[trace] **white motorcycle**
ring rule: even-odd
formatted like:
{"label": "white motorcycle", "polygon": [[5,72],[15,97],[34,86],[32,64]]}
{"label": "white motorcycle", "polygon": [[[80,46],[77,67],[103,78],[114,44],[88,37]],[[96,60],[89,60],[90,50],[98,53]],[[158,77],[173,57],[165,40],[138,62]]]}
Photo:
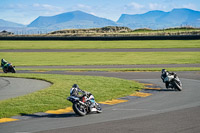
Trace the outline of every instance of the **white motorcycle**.
{"label": "white motorcycle", "polygon": [[163,82],[166,82],[164,83],[168,82],[169,84],[169,88],[171,88],[178,91],[182,91],[182,84],[180,80],[177,75],[178,74],[173,73],[175,74],[168,74],[163,80]]}
{"label": "white motorcycle", "polygon": [[[87,93],[87,92],[81,97],[70,96],[66,99],[73,103],[72,107],[75,113],[80,116],[84,116],[89,113],[94,112],[101,113],[102,111],[101,106],[97,103],[94,101],[94,98],[91,93]],[[91,106],[92,104],[92,108]]]}

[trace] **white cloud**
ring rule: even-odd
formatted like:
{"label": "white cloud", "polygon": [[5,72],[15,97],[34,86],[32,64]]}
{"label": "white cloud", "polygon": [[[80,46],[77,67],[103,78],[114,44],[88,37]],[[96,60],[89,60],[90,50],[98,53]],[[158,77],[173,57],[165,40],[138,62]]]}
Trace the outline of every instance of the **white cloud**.
{"label": "white cloud", "polygon": [[62,7],[55,6],[48,4],[41,4],[35,3],[29,6],[31,6],[34,8],[30,8],[30,12],[35,12],[32,14],[35,14],[35,16],[50,16],[58,14],[65,12],[65,9]]}
{"label": "white cloud", "polygon": [[162,4],[154,3],[149,3],[149,9],[152,10],[166,10],[166,6]]}
{"label": "white cloud", "polygon": [[120,5],[122,6],[117,9],[116,10],[120,11],[117,13],[122,14],[131,14],[144,13],[144,10],[146,10],[145,5],[134,2],[131,2],[131,3],[123,5]]}
{"label": "white cloud", "polygon": [[150,9],[153,10],[157,9],[159,5],[156,3],[150,3],[149,6]]}
{"label": "white cloud", "polygon": [[41,4],[35,3],[31,6],[35,7],[31,9],[34,10],[38,10],[51,11],[60,11],[58,12],[63,11],[65,10],[61,7],[59,7],[47,4]]}
{"label": "white cloud", "polygon": [[128,6],[134,9],[139,9],[144,8],[144,5],[134,2],[133,2],[128,5]]}
{"label": "white cloud", "polygon": [[93,12],[89,12],[89,14],[91,14],[95,16],[97,16],[97,14]]}
{"label": "white cloud", "polygon": [[[7,20],[23,24],[28,24],[33,20],[37,18],[39,16],[50,16],[65,12],[65,9],[62,7],[55,6],[48,4],[41,4],[35,3],[33,4],[28,5],[24,4],[12,4],[4,6],[3,7],[2,5],[3,9],[1,7],[0,11],[3,12],[4,15],[1,16],[1,18]],[[6,9],[8,10],[5,10]]]}
{"label": "white cloud", "polygon": [[36,3],[35,3],[31,6],[38,8],[36,7],[40,7],[40,4]]}
{"label": "white cloud", "polygon": [[82,9],[91,9],[91,7],[87,5],[82,4],[78,4],[77,7],[77,8]]}
{"label": "white cloud", "polygon": [[64,11],[64,8],[62,7],[55,6],[47,4],[41,4],[35,3],[30,5],[20,4],[11,4],[6,6],[0,7],[4,9],[9,9],[11,12],[11,10],[15,12],[16,14],[16,12],[25,13],[28,11],[28,12],[35,11],[39,11],[37,12],[41,11],[45,12],[45,11],[60,12]]}
{"label": "white cloud", "polygon": [[183,5],[183,8],[187,8],[195,10],[197,10],[196,5],[195,5],[191,3],[190,3],[186,5]]}
{"label": "white cloud", "polygon": [[194,10],[198,10],[197,6],[196,5],[191,3],[185,4],[177,4],[173,3],[171,4],[170,4],[166,7],[168,7],[168,11],[170,11],[175,8],[186,8]]}

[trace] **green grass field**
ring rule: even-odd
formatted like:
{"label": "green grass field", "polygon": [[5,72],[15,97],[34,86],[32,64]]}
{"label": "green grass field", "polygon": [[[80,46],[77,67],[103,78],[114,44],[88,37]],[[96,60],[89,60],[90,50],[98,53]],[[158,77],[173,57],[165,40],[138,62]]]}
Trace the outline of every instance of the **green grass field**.
{"label": "green grass field", "polygon": [[19,66],[30,66],[51,65],[111,65],[116,64],[114,65],[127,64],[195,64],[200,63],[200,52],[146,52],[80,52],[76,53],[72,52],[73,53],[63,52],[22,52],[18,53],[8,52],[7,53],[1,52],[0,57],[4,58],[11,62],[13,62],[14,65]]}
{"label": "green grass field", "polygon": [[106,49],[133,48],[200,48],[200,40],[150,40],[147,40],[143,41],[0,41],[0,49]]}
{"label": "green grass field", "polygon": [[35,74],[0,74],[0,76],[23,77],[27,78],[40,79],[48,81],[54,84],[48,88],[23,96],[18,97],[0,101],[0,118],[10,117],[16,115],[25,114],[29,114],[37,112],[43,112],[48,110],[64,108],[71,106],[70,102],[66,100],[67,96],[69,96],[69,92],[71,87],[74,83],[77,83],[82,89],[90,92],[94,95],[97,102],[108,100],[121,97],[126,96],[133,93],[137,90],[143,88],[143,86],[137,82],[114,78],[103,77],[85,76],[60,75]]}
{"label": "green grass field", "polygon": [[[35,72],[39,72],[42,71],[40,72],[56,71],[66,71],[79,72],[96,71],[113,72],[151,72],[149,71],[154,72],[160,72],[163,68],[19,68],[16,70],[27,70]],[[168,67],[164,67],[169,71],[200,71],[200,67],[174,67],[172,68]]]}

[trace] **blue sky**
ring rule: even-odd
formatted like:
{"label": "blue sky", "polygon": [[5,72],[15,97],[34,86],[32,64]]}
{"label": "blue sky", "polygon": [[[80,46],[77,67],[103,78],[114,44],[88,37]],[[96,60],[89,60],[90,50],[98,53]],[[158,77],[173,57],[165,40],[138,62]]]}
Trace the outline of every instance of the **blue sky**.
{"label": "blue sky", "polygon": [[113,20],[113,21],[117,21],[119,18],[121,14],[139,14],[154,10],[170,11],[174,8],[187,8],[195,10],[200,11],[200,0],[0,0],[0,19],[4,19],[5,20],[23,24],[28,24],[38,17],[39,16],[51,16],[65,12],[76,11],[74,10],[79,10],[101,17]]}

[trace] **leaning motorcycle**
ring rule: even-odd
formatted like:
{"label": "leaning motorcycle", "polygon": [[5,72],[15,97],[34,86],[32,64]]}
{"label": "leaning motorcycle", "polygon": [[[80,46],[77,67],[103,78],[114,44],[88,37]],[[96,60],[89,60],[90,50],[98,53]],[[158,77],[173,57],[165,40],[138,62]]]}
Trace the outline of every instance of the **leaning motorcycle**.
{"label": "leaning motorcycle", "polygon": [[6,73],[11,72],[12,73],[16,73],[15,66],[14,66],[10,63],[7,64],[7,65],[3,67],[3,72]]}
{"label": "leaning motorcycle", "polygon": [[182,84],[179,78],[178,78],[177,74],[171,75],[169,73],[169,75],[165,77],[164,82],[166,82],[164,83],[169,82],[169,88],[171,88],[175,90],[180,91],[182,90]]}
{"label": "leaning motorcycle", "polygon": [[[96,102],[92,103],[93,100],[89,99],[88,100],[88,95],[90,95],[86,93],[84,94],[83,95],[83,96],[79,98],[80,97],[70,96],[66,99],[73,103],[72,107],[75,113],[80,116],[84,116],[89,113],[95,112],[97,113],[101,113],[102,111],[101,106],[97,103]],[[92,108],[91,105],[94,104],[94,105]]]}

